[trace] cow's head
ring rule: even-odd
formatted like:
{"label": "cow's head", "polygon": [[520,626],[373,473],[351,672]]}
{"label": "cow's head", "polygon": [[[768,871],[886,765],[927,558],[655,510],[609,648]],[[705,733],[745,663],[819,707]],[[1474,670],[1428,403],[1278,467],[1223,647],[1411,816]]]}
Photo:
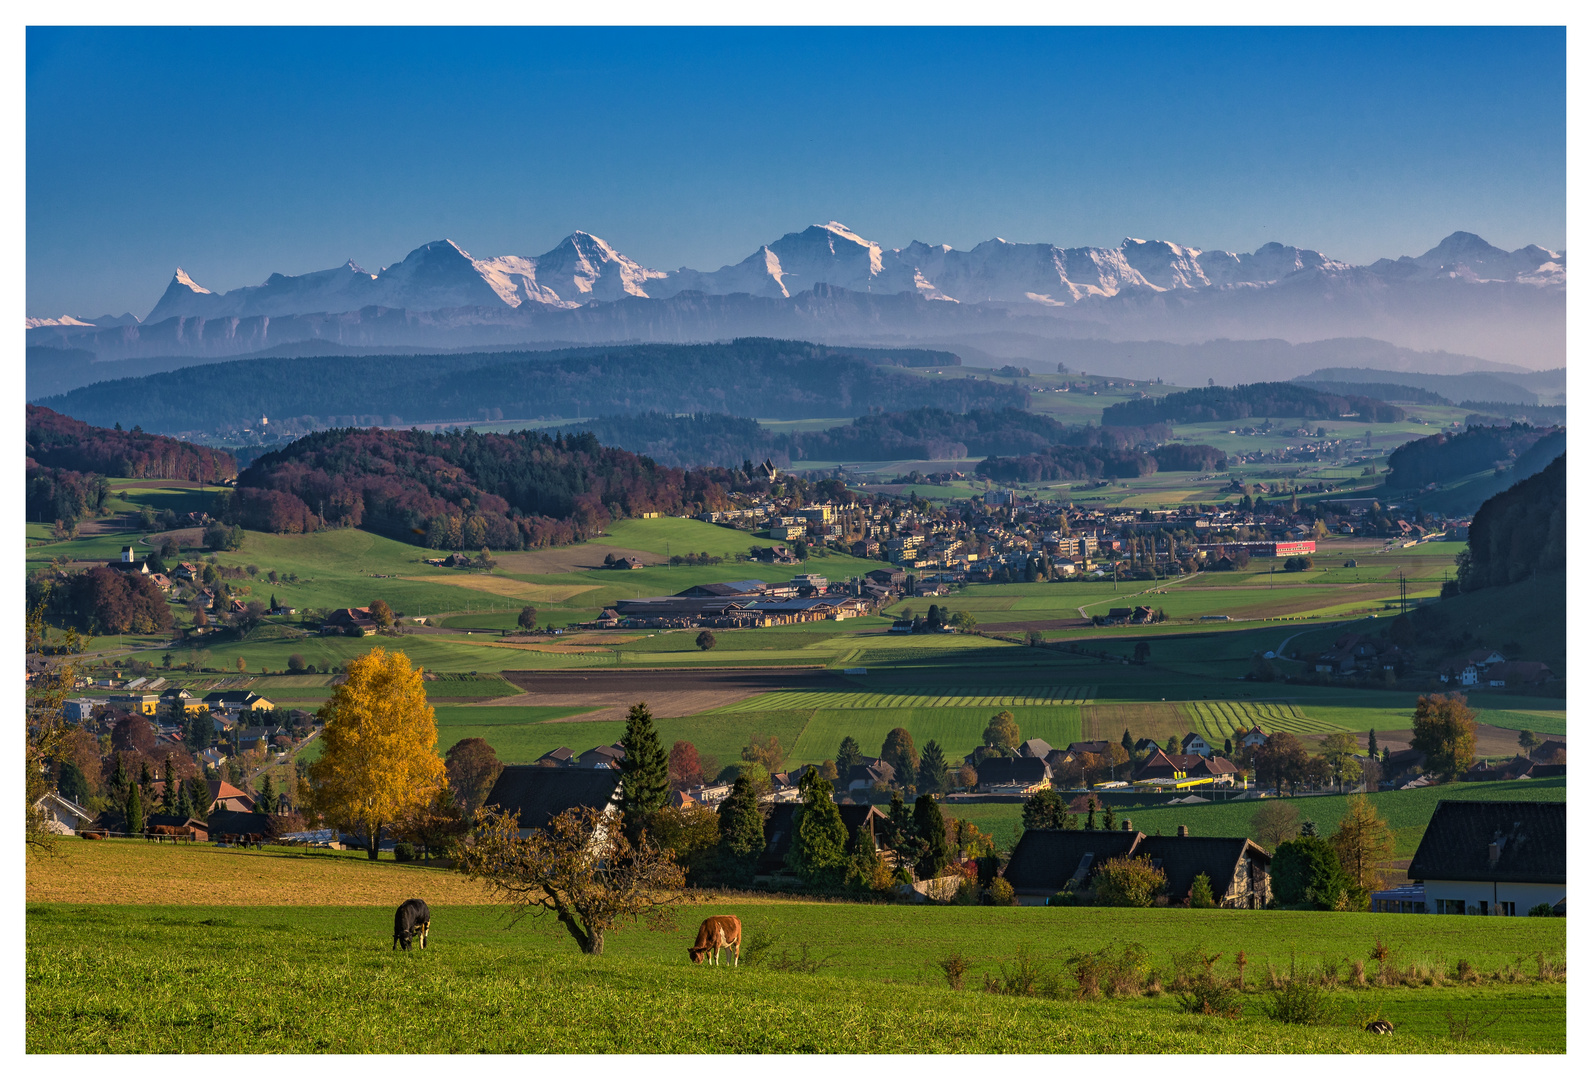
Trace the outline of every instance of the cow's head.
{"label": "cow's head", "polygon": [[699,965],[703,963],[704,957],[709,951],[709,948],[688,947],[688,953],[693,963]]}

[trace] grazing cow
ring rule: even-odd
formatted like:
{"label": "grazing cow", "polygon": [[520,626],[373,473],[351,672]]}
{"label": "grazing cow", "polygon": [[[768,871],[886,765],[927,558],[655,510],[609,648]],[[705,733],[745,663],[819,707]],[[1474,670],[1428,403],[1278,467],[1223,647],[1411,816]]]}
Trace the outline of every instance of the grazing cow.
{"label": "grazing cow", "polygon": [[189,830],[181,826],[153,825],[146,829],[146,838],[151,839],[158,843],[163,843],[168,837],[175,843],[181,838],[188,834]]}
{"label": "grazing cow", "polygon": [[1377,1019],[1368,1024],[1365,1030],[1369,1033],[1384,1035],[1392,1034],[1394,1030],[1394,1026],[1386,1020]]}
{"label": "grazing cow", "polygon": [[430,919],[429,910],[425,902],[419,899],[409,899],[399,906],[395,914],[394,935],[394,950],[401,944],[405,951],[410,951],[412,938],[418,936],[422,949],[425,949]]}
{"label": "grazing cow", "polygon": [[742,929],[739,919],[734,916],[715,916],[707,919],[701,924],[694,946],[687,948],[693,964],[703,964],[705,956],[711,953],[711,963],[718,964],[720,949],[734,950],[734,966],[738,966],[738,960]]}

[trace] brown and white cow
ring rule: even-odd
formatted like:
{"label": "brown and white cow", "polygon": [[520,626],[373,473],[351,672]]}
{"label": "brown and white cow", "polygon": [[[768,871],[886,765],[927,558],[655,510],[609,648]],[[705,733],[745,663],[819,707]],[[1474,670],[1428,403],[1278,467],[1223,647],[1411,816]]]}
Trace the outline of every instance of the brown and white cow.
{"label": "brown and white cow", "polygon": [[694,947],[688,947],[688,952],[694,964],[702,964],[706,956],[711,953],[711,963],[718,964],[720,950],[732,950],[734,954],[734,966],[738,966],[738,961],[742,930],[739,919],[734,916],[713,916],[701,923]]}

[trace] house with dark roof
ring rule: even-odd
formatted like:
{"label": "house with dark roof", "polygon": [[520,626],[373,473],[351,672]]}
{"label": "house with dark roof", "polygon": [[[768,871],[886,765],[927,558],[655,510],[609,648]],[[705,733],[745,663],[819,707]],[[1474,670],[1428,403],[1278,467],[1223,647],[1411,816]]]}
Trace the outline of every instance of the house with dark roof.
{"label": "house with dark roof", "polygon": [[1181,747],[1184,755],[1197,755],[1201,757],[1209,757],[1213,752],[1214,748],[1199,734],[1195,732],[1188,732],[1181,741]]}
{"label": "house with dark roof", "polygon": [[1539,762],[1550,763],[1554,762],[1558,754],[1566,752],[1567,748],[1566,739],[1547,739],[1542,742],[1532,751],[1530,756]]}
{"label": "house with dark roof", "polygon": [[1036,758],[1017,758],[987,757],[977,765],[979,791],[985,793],[1027,794],[1050,786],[1050,770],[1044,760]]}
{"label": "house with dark roof", "polygon": [[578,767],[592,769],[617,769],[625,754],[623,746],[616,744],[595,747],[579,755],[577,761]]}
{"label": "house with dark roof", "polygon": [[1021,757],[1030,758],[1046,759],[1052,752],[1052,747],[1044,740],[1037,738],[1027,739],[1016,748]]}
{"label": "house with dark roof", "polygon": [[1566,898],[1567,866],[1567,803],[1557,802],[1442,800],[1437,806],[1407,872],[1410,879],[1425,885],[1426,911],[1433,914],[1467,914],[1525,916],[1536,905],[1560,906]]}
{"label": "house with dark roof", "polygon": [[895,771],[892,765],[882,759],[872,758],[865,758],[860,762],[852,766],[845,780],[845,791],[867,790],[877,783],[888,787],[895,783]]}
{"label": "house with dark roof", "polygon": [[1050,896],[1063,891],[1087,895],[1093,890],[1095,874],[1107,859],[1144,857],[1167,877],[1165,895],[1170,903],[1186,902],[1197,875],[1206,874],[1218,907],[1258,909],[1270,902],[1269,871],[1271,856],[1251,839],[1224,837],[1190,837],[1182,826],[1175,836],[1146,836],[1125,823],[1123,830],[1105,831],[1071,830],[1025,830],[1003,874],[1023,905],[1045,904]]}
{"label": "house with dark roof", "polygon": [[527,836],[531,830],[544,828],[557,816],[573,808],[586,807],[609,813],[617,812],[619,791],[623,774],[611,769],[576,769],[546,768],[535,765],[510,765],[503,768],[483,805],[496,806],[518,817],[521,837]]}
{"label": "house with dark roof", "polygon": [[562,746],[545,753],[533,764],[546,767],[562,767],[574,765],[576,761],[574,753],[570,748]]}
{"label": "house with dark roof", "polygon": [[1087,753],[1105,757],[1108,753],[1111,743],[1107,740],[1092,740],[1090,741],[1078,741],[1070,743],[1066,749],[1070,754],[1077,755]]}

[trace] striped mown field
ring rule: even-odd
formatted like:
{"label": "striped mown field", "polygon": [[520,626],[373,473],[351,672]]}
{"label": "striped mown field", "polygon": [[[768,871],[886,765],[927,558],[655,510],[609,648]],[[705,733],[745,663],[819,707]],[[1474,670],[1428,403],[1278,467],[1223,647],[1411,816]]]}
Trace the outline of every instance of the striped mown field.
{"label": "striped mown field", "polygon": [[858,709],[995,708],[1034,707],[1087,704],[1094,698],[1097,688],[1091,685],[1057,685],[1051,686],[1001,687],[940,687],[932,694],[891,694],[844,691],[778,691],[751,698],[723,707],[715,712],[743,712],[773,709]]}
{"label": "striped mown field", "polygon": [[1328,734],[1353,730],[1340,724],[1307,716],[1298,705],[1283,702],[1189,701],[1181,705],[1202,735],[1219,743],[1241,729],[1250,731],[1257,723],[1267,733],[1283,731],[1306,735]]}

